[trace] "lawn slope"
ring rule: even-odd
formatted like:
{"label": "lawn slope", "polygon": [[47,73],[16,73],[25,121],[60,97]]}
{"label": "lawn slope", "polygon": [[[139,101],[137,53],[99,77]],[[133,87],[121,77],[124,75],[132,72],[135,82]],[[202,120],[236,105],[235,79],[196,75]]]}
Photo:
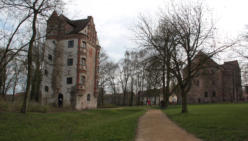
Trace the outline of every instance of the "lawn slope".
{"label": "lawn slope", "polygon": [[206,104],[204,105],[189,105],[189,113],[185,114],[180,114],[181,107],[177,106],[173,106],[166,110],[165,111],[168,117],[174,121],[180,126],[185,129],[189,132],[194,134],[198,137],[204,140],[211,141],[248,141],[248,104]]}
{"label": "lawn slope", "polygon": [[4,112],[0,113],[0,140],[3,141],[15,141],[13,140],[24,141],[28,140],[35,141],[54,141],[58,140],[79,141],[130,141],[134,140],[135,132],[137,125],[138,118],[145,112],[144,108],[125,108],[121,109],[112,109],[90,110],[79,112],[69,112],[47,113],[29,113],[26,115],[18,113]]}

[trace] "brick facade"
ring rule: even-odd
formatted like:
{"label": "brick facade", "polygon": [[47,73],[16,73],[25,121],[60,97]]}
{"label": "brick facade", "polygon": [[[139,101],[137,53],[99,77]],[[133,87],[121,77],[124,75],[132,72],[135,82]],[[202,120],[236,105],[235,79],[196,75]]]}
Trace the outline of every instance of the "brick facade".
{"label": "brick facade", "polygon": [[[204,65],[204,69],[200,69],[199,73],[192,83],[192,86],[188,94],[188,103],[204,103],[225,102],[237,102],[241,100],[242,98],[241,75],[240,68],[238,62],[236,61],[224,62],[224,64],[220,65],[211,59],[208,59]],[[200,54],[200,58],[204,56],[204,54]],[[199,58],[199,53],[198,56]]]}

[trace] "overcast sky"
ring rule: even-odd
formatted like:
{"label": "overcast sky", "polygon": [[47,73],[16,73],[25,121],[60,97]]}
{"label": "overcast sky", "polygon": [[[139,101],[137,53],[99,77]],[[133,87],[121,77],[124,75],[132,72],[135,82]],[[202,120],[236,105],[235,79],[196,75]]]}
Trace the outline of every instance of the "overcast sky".
{"label": "overcast sky", "polygon": [[[159,8],[164,8],[168,2],[168,0],[65,0],[66,4],[64,13],[68,18],[77,19],[87,18],[88,15],[93,16],[100,43],[102,47],[113,60],[117,61],[124,56],[123,55],[126,49],[133,48],[137,47],[137,46],[132,39],[134,38],[131,30],[137,21],[137,17],[141,14],[150,15],[154,15],[159,12]],[[232,38],[245,31],[245,25],[248,25],[248,0],[207,0],[206,2],[207,6],[210,11],[215,22],[218,30],[218,34],[219,39],[227,39]]]}

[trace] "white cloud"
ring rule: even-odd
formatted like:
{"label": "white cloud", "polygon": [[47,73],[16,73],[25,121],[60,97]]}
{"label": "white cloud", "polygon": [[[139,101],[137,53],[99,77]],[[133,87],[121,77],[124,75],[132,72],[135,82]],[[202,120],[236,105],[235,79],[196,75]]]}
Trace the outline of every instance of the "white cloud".
{"label": "white cloud", "polygon": [[[94,20],[98,34],[101,46],[103,47],[113,60],[119,60],[123,55],[125,50],[131,47],[135,47],[135,43],[131,41],[132,35],[130,29],[134,24],[136,19],[140,13],[151,14],[157,13],[159,8],[165,7],[168,0],[91,0],[87,1],[79,0],[66,0],[66,7],[65,14],[70,18],[85,18],[90,15],[94,17]],[[206,0],[206,2],[213,11],[213,16],[217,24],[218,31],[219,31],[218,35],[220,39],[228,37],[232,37],[236,36],[240,33],[243,32],[245,24],[248,24],[248,19],[246,14],[248,13],[248,0]]]}

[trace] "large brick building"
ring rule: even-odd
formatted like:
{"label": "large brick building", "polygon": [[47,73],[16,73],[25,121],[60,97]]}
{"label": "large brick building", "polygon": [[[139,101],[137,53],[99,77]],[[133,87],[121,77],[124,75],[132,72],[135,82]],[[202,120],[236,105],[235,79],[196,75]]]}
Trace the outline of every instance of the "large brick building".
{"label": "large brick building", "polygon": [[63,15],[59,15],[54,11],[47,22],[47,34],[45,51],[44,64],[44,72],[42,84],[41,88],[42,96],[42,104],[57,104],[58,98],[58,94],[61,93],[63,94],[63,102],[64,106],[72,106],[79,110],[81,109],[96,108],[97,104],[98,88],[97,89],[98,77],[98,67],[100,47],[98,41],[97,34],[93,20],[93,19],[90,15],[87,19],[73,20],[69,19]]}
{"label": "large brick building", "polygon": [[[242,98],[241,76],[240,68],[238,62],[236,61],[224,62],[224,64],[220,65],[211,59],[208,58],[206,62],[204,64],[204,68],[200,71],[198,75],[193,81],[192,86],[188,94],[188,103],[201,103],[222,102],[237,102],[241,100]],[[201,52],[196,56],[196,60],[203,57],[208,57],[203,53]]]}

